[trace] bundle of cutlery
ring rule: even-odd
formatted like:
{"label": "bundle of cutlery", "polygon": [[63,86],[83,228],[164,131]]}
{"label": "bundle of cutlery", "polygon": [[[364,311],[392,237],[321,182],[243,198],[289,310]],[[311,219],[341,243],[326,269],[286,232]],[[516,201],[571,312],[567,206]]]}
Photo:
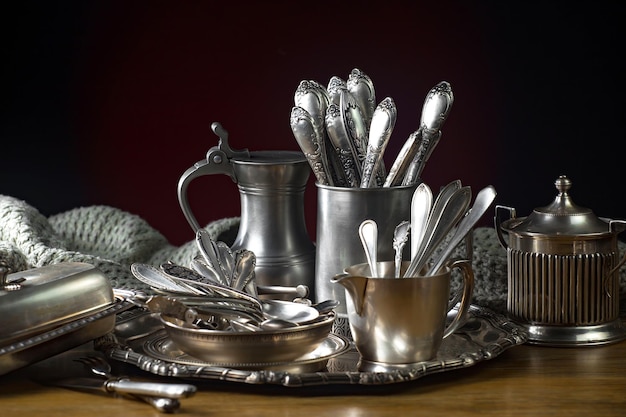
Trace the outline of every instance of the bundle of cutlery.
{"label": "bundle of cutlery", "polygon": [[387,174],[383,157],[397,120],[397,111],[395,103],[391,97],[387,97],[377,104],[374,84],[369,76],[356,67],[351,72],[346,80],[336,76],[331,77],[326,88],[315,80],[302,80],[294,93],[294,106],[291,111],[290,123],[293,134],[306,157],[319,184],[341,187],[389,187],[402,185],[406,186],[418,183],[425,164],[441,137],[441,128],[449,113],[453,102],[453,94],[450,84],[443,80],[429,91],[424,102],[418,129],[409,136]]}

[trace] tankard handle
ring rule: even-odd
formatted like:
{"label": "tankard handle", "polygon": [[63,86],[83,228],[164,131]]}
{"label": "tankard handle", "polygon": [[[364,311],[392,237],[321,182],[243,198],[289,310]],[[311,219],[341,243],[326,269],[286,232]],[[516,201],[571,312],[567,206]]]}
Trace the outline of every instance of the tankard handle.
{"label": "tankard handle", "polygon": [[233,181],[237,182],[230,160],[235,157],[249,158],[249,152],[247,149],[239,150],[235,150],[230,147],[228,141],[228,133],[218,122],[214,122],[211,126],[212,130],[220,139],[217,146],[210,148],[206,155],[205,159],[197,162],[191,167],[186,170],[180,178],[178,184],[178,197],[179,203],[184,215],[194,232],[201,228],[190,208],[187,196],[187,189],[190,182],[196,178],[206,175],[219,174],[224,174],[230,176]]}

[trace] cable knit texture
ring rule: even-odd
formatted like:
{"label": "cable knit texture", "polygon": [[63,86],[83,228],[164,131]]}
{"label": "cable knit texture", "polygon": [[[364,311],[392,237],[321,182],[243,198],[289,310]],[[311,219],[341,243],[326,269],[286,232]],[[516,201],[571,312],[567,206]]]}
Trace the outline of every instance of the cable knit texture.
{"label": "cable knit texture", "polygon": [[[180,246],[172,246],[164,236],[139,216],[108,206],[94,206],[78,208],[48,217],[43,216],[38,210],[24,201],[8,196],[0,196],[0,264],[7,266],[13,272],[68,261],[88,262],[100,269],[110,280],[114,288],[136,289],[150,293],[150,288],[135,278],[130,271],[130,265],[135,262],[157,265],[168,261],[187,266],[198,251],[194,239]],[[507,265],[506,252],[500,244],[493,228],[481,227],[473,231],[473,264],[476,282],[473,298],[473,303],[490,308],[496,312],[505,313],[507,292]],[[229,244],[239,225],[239,217],[231,217],[212,222],[204,227],[214,240],[223,240]],[[626,267],[622,267],[619,274],[620,282],[620,306],[624,307],[626,295]],[[626,252],[626,243],[619,241],[618,246],[621,256]]]}

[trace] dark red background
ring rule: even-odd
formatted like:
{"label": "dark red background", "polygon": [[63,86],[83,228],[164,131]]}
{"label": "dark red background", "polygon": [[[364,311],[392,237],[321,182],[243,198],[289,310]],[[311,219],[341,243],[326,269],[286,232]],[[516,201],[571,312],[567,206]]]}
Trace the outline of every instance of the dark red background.
{"label": "dark red background", "polygon": [[[434,190],[457,178],[476,191],[491,183],[499,191],[496,203],[516,207],[520,216],[551,202],[556,192],[552,184],[558,175],[566,174],[574,181],[573,200],[605,217],[626,218],[626,209],[622,203],[624,146],[624,34],[617,7],[611,2],[564,6],[500,2],[322,2],[105,1],[51,2],[22,2],[3,16],[8,29],[4,105],[1,122],[4,162],[0,176],[0,193],[25,199],[47,216],[79,206],[109,204],[143,217],[176,245],[194,237],[179,207],[175,191],[179,176],[218,142],[209,125],[218,120],[230,133],[230,146],[254,150],[298,148],[288,124],[295,89],[302,78],[326,83],[333,74],[346,79],[352,68],[360,68],[373,79],[379,101],[390,95],[398,106],[398,121],[385,157],[388,167],[409,134],[417,128],[424,98],[429,89],[443,79],[451,83],[456,98],[441,140],[422,176]],[[213,177],[197,178],[189,188],[190,200],[200,224],[240,214],[237,188],[228,177]],[[314,239],[316,194],[312,179],[306,197],[308,229]],[[492,213],[487,213],[482,223],[490,226]]]}

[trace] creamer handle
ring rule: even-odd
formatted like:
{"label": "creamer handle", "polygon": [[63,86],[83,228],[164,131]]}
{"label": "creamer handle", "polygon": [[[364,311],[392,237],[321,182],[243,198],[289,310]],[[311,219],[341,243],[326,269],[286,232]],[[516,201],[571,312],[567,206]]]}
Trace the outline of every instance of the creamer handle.
{"label": "creamer handle", "polygon": [[510,219],[516,218],[516,212],[515,208],[510,207],[501,205],[496,205],[495,208],[494,225],[497,235],[498,239],[500,243],[504,249],[508,249],[508,245],[506,242],[502,233],[501,224],[499,213],[499,209],[504,209],[509,211],[509,215]]}

